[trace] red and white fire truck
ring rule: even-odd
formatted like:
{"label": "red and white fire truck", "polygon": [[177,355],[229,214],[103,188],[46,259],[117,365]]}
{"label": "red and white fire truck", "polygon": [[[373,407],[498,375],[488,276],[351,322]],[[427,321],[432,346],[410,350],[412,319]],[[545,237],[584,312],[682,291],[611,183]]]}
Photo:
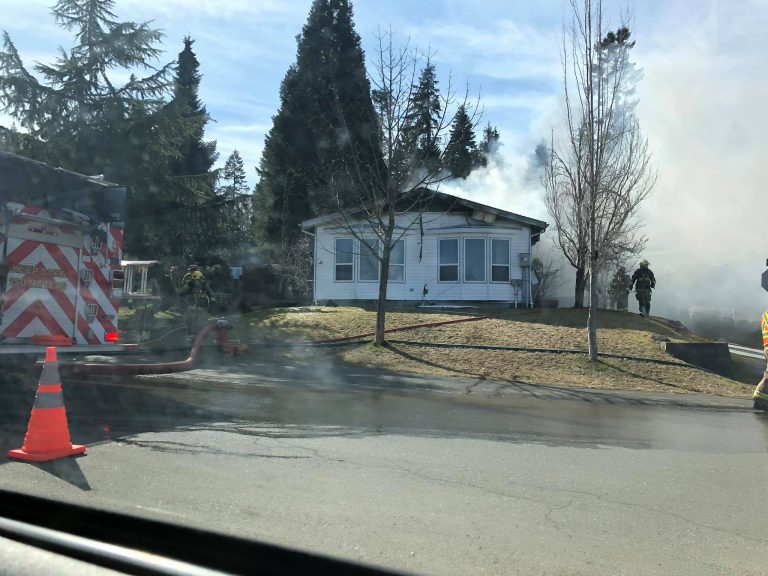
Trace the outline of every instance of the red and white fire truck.
{"label": "red and white fire truck", "polygon": [[0,351],[12,352],[50,345],[64,346],[73,351],[86,349],[111,350],[118,348],[118,312],[124,286],[121,264],[126,203],[126,187],[106,182],[100,177],[82,175],[19,156],[0,152],[0,246],[2,250],[0,262]]}

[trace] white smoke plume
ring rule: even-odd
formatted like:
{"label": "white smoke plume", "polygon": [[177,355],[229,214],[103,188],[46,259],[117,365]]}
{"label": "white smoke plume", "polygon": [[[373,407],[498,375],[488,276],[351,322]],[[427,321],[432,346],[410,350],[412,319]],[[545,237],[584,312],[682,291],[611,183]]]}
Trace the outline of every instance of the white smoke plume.
{"label": "white smoke plume", "polygon": [[[666,309],[670,314],[696,308],[708,308],[756,321],[768,303],[768,294],[759,287],[768,251],[768,197],[766,193],[768,146],[768,74],[768,54],[764,47],[768,10],[766,2],[715,3],[700,19],[688,19],[688,25],[675,29],[665,42],[654,49],[637,54],[645,76],[638,88],[640,123],[649,140],[659,172],[657,188],[642,210],[649,242],[647,253],[659,281],[655,297],[660,312]],[[686,39],[670,46],[669,37]]]}
{"label": "white smoke plume", "polygon": [[[768,26],[768,4],[763,0],[743,0],[730,3],[714,3],[694,13],[671,9],[656,21],[647,23],[633,35],[639,41],[633,55],[644,74],[637,88],[639,125],[647,137],[658,173],[658,183],[641,211],[648,243],[645,253],[657,278],[652,313],[687,321],[691,312],[707,309],[756,322],[768,303],[768,294],[761,289],[760,280],[768,253],[768,58],[764,45]],[[487,168],[473,172],[467,179],[447,182],[441,187],[443,191],[547,221],[540,181],[532,176],[531,166],[536,140],[527,126],[528,141],[504,147],[492,157]],[[535,119],[538,141],[547,141],[550,127],[557,129],[558,114],[551,109]],[[565,278],[560,290],[561,303],[572,303],[572,270],[561,262]],[[555,236],[551,229],[541,241],[546,246]],[[509,132],[502,130],[502,142],[508,142]]]}

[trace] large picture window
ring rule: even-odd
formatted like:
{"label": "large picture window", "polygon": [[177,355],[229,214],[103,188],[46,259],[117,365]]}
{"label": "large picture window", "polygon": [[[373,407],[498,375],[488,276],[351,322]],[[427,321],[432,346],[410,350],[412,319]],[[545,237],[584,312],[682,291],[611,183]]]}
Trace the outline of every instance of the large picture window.
{"label": "large picture window", "polygon": [[507,239],[491,239],[491,282],[499,282],[508,283],[510,278],[510,241]]}
{"label": "large picture window", "polygon": [[389,280],[393,282],[405,282],[405,253],[404,240],[402,239],[396,241],[393,245],[390,253],[389,276]]}
{"label": "large picture window", "polygon": [[354,277],[353,238],[337,238],[335,241],[335,281],[353,281]]}
{"label": "large picture window", "polygon": [[486,243],[485,239],[477,239],[465,238],[464,255],[464,282],[486,282]]}
{"label": "large picture window", "polygon": [[458,282],[459,256],[458,239],[439,239],[438,243],[439,259],[439,282]]}
{"label": "large picture window", "polygon": [[378,239],[364,239],[360,244],[360,253],[359,276],[359,281],[378,281],[380,268],[379,251],[379,243]]}

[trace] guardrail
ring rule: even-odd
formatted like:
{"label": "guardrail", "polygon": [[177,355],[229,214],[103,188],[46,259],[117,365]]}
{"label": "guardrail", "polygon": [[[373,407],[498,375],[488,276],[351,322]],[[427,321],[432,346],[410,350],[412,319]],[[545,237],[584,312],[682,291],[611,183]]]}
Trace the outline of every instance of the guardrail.
{"label": "guardrail", "polygon": [[738,355],[761,360],[765,360],[765,355],[763,350],[751,348],[734,344],[729,343],[728,345],[730,352]]}

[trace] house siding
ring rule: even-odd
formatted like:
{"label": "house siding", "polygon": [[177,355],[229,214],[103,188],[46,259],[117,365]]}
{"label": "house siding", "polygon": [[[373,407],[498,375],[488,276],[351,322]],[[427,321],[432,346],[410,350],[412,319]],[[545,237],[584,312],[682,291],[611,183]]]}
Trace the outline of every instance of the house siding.
{"label": "house siding", "polygon": [[[490,228],[477,221],[468,220],[465,215],[446,213],[426,213],[422,215],[424,235],[422,239],[418,216],[405,215],[398,217],[398,225],[407,229],[403,237],[405,241],[405,282],[388,282],[387,300],[439,301],[515,301],[515,291],[509,283],[491,283],[490,238],[510,240],[510,278],[528,282],[528,270],[520,266],[519,254],[530,254],[530,229],[524,225],[499,219]],[[335,238],[352,237],[345,229],[325,225],[316,227],[315,294],[317,301],[372,300],[378,298],[378,281],[359,281],[359,245],[355,242],[354,281],[335,281]],[[484,238],[486,242],[485,254],[486,282],[464,282],[464,242],[465,238]],[[459,281],[454,283],[438,282],[438,242],[440,238],[459,238]],[[517,293],[517,301],[526,301],[529,293],[526,287]]]}

